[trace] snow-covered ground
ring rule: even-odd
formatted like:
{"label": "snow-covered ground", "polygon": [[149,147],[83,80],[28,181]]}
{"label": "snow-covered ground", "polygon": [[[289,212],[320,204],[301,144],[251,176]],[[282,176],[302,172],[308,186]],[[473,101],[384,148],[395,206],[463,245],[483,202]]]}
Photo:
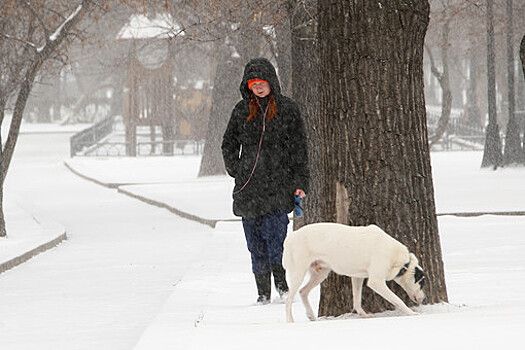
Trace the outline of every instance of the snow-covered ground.
{"label": "snow-covered ground", "polygon": [[[362,319],[354,315],[309,323],[299,300],[294,305],[295,324],[285,323],[284,304],[277,300],[266,306],[253,306],[256,295],[241,224],[231,214],[231,180],[225,176],[196,179],[200,158],[192,156],[164,158],[68,158],[67,138],[62,135],[23,135],[6,185],[10,238],[0,245],[0,263],[9,245],[30,246],[29,232],[35,232],[37,226],[24,211],[35,211],[65,228],[69,236],[66,242],[0,275],[0,349],[265,349],[302,346],[308,349],[338,347],[456,349],[524,349],[520,334],[525,325],[525,217],[488,215],[464,218],[447,215],[438,217],[450,304],[419,307],[420,317],[406,317],[395,311],[377,315],[372,319]],[[524,211],[525,169],[480,170],[481,152],[432,153],[432,160],[438,213]],[[200,217],[219,221],[215,229],[179,217],[164,209],[151,206],[118,192],[78,177],[64,166],[64,159],[73,170],[102,183],[121,184],[124,191],[160,202]],[[310,296],[317,304],[319,289]]]}

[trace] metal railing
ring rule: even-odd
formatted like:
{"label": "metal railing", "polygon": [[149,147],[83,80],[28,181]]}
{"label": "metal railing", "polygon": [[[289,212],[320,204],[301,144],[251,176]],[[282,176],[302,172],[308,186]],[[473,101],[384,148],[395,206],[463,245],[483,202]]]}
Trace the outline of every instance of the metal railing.
{"label": "metal railing", "polygon": [[[81,154],[87,156],[126,156],[126,147],[129,145],[125,142],[111,142],[102,140],[108,136],[115,130],[114,123],[114,117],[109,117],[96,124],[72,136],[70,140],[70,153],[71,157]],[[463,149],[478,149],[483,146],[485,139],[485,131],[483,127],[471,125],[462,121],[461,115],[453,110],[446,132],[443,137],[439,142],[444,150],[451,150],[455,145]],[[194,154],[202,154],[205,140],[148,141],[140,140],[136,143],[137,149],[137,155],[144,156],[161,156]],[[429,133],[433,132],[437,126],[440,115],[432,110],[427,110],[427,122]]]}
{"label": "metal railing", "polygon": [[[452,111],[451,114],[446,131],[441,139],[437,143],[444,150],[451,150],[455,147],[461,149],[483,149],[485,138],[485,131],[482,126],[474,125],[468,123],[462,120],[462,113]],[[440,114],[433,111],[427,110],[427,123],[429,135],[437,129],[437,125],[440,118]]]}
{"label": "metal railing", "polygon": [[194,155],[201,154],[203,150],[204,144],[204,140],[199,141],[191,140],[177,140],[173,141],[139,141],[137,144],[137,155],[185,155]]}
{"label": "metal railing", "polygon": [[90,127],[74,135],[70,139],[70,156],[72,157],[83,151],[88,148],[94,145],[109,135],[113,132],[113,115],[104,119]]}
{"label": "metal railing", "polygon": [[[201,155],[204,147],[204,140],[199,141],[189,140],[178,140],[169,142],[159,141],[141,141],[137,142],[137,156],[163,156],[186,155]],[[102,141],[104,142],[99,142],[94,145],[89,142],[84,143],[79,143],[82,149],[82,156],[97,156],[112,157],[127,156],[126,151],[130,143],[115,141]],[[168,147],[163,147],[167,145]]]}

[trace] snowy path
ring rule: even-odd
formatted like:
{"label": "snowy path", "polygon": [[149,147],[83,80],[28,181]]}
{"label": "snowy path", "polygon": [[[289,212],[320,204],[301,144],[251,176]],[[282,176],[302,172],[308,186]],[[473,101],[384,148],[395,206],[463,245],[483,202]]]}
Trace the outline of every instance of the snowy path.
{"label": "snowy path", "polygon": [[6,185],[6,198],[20,198],[21,205],[28,204],[66,226],[68,240],[59,247],[38,256],[29,262],[3,274],[0,280],[0,330],[0,349],[131,349],[169,296],[174,286],[184,275],[188,267],[195,259],[211,232],[210,228],[180,218],[172,214],[78,178],[65,168],[62,162],[67,156],[69,135],[44,135],[21,135]]}
{"label": "snowy path", "polygon": [[[439,216],[439,226],[450,304],[423,306],[419,317],[401,317],[398,311],[379,314],[373,320],[351,316],[320,322],[307,322],[300,301],[294,304],[295,325],[284,323],[284,304],[275,301],[264,307],[253,307],[255,289],[240,222],[220,222],[215,229],[180,218],[166,210],[153,207],[75,176],[62,163],[67,156],[67,136],[24,135],[7,181],[7,198],[17,197],[66,226],[69,239],[65,243],[0,276],[0,349],[133,349],[138,350],[219,349],[336,348],[351,341],[353,346],[375,349],[405,349],[417,343],[427,349],[523,349],[521,335],[525,325],[525,234],[525,217],[485,215],[478,217]],[[479,170],[481,152],[432,154],[438,212],[524,211],[524,169],[504,169],[496,172]],[[100,158],[93,161],[83,159],[80,163],[99,175],[118,175],[118,183],[145,182],[128,180],[146,176],[150,183],[159,175],[155,185],[124,186],[145,196],[207,215],[230,210],[228,179],[208,179],[181,183],[180,169],[195,173],[191,158],[110,161]],[[315,304],[320,294],[317,289],[310,300]],[[207,183],[218,192],[211,196]]]}

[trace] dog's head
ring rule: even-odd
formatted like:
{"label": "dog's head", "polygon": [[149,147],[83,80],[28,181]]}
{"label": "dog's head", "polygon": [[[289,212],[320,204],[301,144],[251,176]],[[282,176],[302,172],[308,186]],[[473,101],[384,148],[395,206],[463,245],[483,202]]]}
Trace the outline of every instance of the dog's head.
{"label": "dog's head", "polygon": [[425,297],[425,293],[423,292],[423,288],[425,283],[426,277],[424,272],[420,266],[418,260],[414,254],[410,253],[410,260],[407,267],[406,264],[394,279],[394,281],[400,285],[406,292],[412,301],[418,304],[422,303]]}

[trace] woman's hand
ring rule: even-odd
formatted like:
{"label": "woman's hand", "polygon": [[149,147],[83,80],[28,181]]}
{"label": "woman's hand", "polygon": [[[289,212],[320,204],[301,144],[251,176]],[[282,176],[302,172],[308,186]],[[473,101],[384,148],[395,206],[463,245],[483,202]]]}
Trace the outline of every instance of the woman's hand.
{"label": "woman's hand", "polygon": [[301,197],[299,198],[304,198],[306,194],[305,193],[302,189],[296,189],[294,194],[295,196],[299,195]]}

